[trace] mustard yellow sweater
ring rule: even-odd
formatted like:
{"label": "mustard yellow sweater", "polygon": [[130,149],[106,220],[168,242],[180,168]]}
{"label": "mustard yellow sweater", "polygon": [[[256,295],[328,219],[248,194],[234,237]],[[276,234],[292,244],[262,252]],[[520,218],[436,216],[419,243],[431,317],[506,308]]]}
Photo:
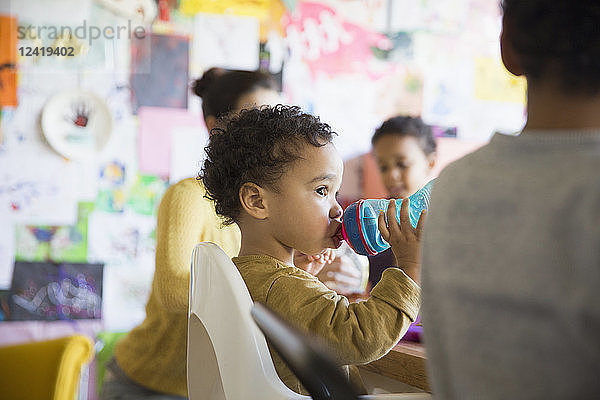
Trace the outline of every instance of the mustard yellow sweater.
{"label": "mustard yellow sweater", "polygon": [[215,212],[213,203],[204,198],[205,191],[202,185],[192,177],[176,183],[167,190],[159,206],[157,224],[155,271],[151,292],[146,307],[146,319],[115,346],[115,357],[122,370],[134,381],[148,388],[165,393],[187,396],[186,365],[187,313],[190,265],[193,249],[198,242],[209,241],[216,243],[230,256],[235,256],[239,251],[241,237],[237,225],[221,228],[221,221]]}
{"label": "mustard yellow sweater", "polygon": [[[364,364],[375,360],[386,354],[404,334],[417,315],[420,304],[420,288],[398,268],[388,268],[377,285],[371,290],[371,297],[363,302],[349,304],[346,298],[329,289],[314,276],[296,267],[288,265],[268,256],[258,255],[232,258],[244,280],[253,300],[264,303],[300,329],[323,338],[332,345],[332,349],[337,355],[342,364]],[[277,354],[271,351],[276,370],[281,379],[289,388],[299,393],[306,393],[300,382]],[[346,365],[344,371],[348,377],[356,377]]]}

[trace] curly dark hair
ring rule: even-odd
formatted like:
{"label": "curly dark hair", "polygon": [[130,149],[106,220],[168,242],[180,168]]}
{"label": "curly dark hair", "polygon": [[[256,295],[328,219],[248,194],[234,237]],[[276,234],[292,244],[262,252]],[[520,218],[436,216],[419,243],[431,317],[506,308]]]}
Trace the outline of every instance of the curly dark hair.
{"label": "curly dark hair", "polygon": [[319,118],[302,112],[298,106],[277,105],[248,109],[229,115],[221,121],[220,128],[214,128],[205,151],[207,156],[197,179],[202,181],[207,193],[205,197],[215,202],[216,213],[224,217],[224,225],[238,221],[241,210],[239,199],[239,191],[242,185],[249,182],[277,191],[279,180],[293,162],[301,158],[303,146],[307,144],[319,147],[331,142],[336,134],[328,124],[321,122]]}
{"label": "curly dark hair", "polygon": [[381,137],[389,135],[399,136],[401,137],[408,136],[415,137],[418,141],[420,147],[426,156],[435,152],[437,148],[437,144],[433,135],[431,127],[423,122],[420,117],[402,116],[397,116],[388,119],[378,128],[376,130],[372,137],[371,142],[373,146]]}
{"label": "curly dark hair", "polygon": [[206,71],[201,78],[195,80],[192,85],[191,89],[193,93],[202,98],[202,107],[204,118],[210,116],[221,117],[235,109],[237,103],[241,97],[258,89],[267,89],[279,91],[280,89],[275,79],[270,74],[260,71],[228,70],[221,68],[213,67]]}
{"label": "curly dark hair", "polygon": [[519,57],[526,76],[533,82],[548,73],[559,77],[563,89],[567,92],[594,95],[600,91],[600,3],[596,0],[502,0],[501,4],[504,14],[505,23],[511,31],[509,39]]}

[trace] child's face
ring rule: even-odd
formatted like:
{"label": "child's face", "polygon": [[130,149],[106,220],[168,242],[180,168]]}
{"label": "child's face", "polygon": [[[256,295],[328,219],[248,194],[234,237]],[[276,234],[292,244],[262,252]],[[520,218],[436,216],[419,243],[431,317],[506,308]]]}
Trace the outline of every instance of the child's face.
{"label": "child's face", "polygon": [[336,194],[340,187],[342,178],[343,164],[342,160],[334,146],[330,143],[321,147],[316,147],[308,144],[303,145],[302,158],[294,162],[278,183],[278,192],[267,190],[269,209],[269,219],[272,234],[276,240],[286,247],[293,248],[305,254],[314,255],[319,253],[326,248],[336,248],[340,246],[340,241],[334,237],[340,225],[342,210],[336,199]]}
{"label": "child's face", "polygon": [[404,198],[414,193],[427,183],[428,178],[435,162],[435,155],[427,156],[423,151],[420,146],[417,138],[410,136],[402,136],[390,134],[383,136],[376,141],[373,148],[374,154],[380,170],[384,184],[391,197],[396,198]]}

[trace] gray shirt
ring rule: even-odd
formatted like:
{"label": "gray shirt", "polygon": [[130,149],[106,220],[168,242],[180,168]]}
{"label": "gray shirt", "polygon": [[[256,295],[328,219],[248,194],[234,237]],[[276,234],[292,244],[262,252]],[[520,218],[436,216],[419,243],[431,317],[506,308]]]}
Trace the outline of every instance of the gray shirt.
{"label": "gray shirt", "polygon": [[431,206],[425,224],[422,267],[424,337],[434,397],[438,399],[583,399],[600,398],[600,131],[550,132],[525,131],[520,136],[494,135],[489,144],[450,165],[442,172],[434,185]]}

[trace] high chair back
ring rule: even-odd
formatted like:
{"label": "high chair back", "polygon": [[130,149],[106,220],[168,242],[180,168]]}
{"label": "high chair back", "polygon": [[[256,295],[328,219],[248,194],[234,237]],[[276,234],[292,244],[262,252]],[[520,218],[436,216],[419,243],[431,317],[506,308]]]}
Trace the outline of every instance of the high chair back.
{"label": "high chair back", "polygon": [[310,399],[291,390],[278,378],[264,336],[254,322],[250,313],[253,303],[247,288],[237,268],[221,248],[214,243],[204,242],[197,245],[192,255],[189,296],[187,357],[188,395],[190,400],[201,399],[233,400]]}

